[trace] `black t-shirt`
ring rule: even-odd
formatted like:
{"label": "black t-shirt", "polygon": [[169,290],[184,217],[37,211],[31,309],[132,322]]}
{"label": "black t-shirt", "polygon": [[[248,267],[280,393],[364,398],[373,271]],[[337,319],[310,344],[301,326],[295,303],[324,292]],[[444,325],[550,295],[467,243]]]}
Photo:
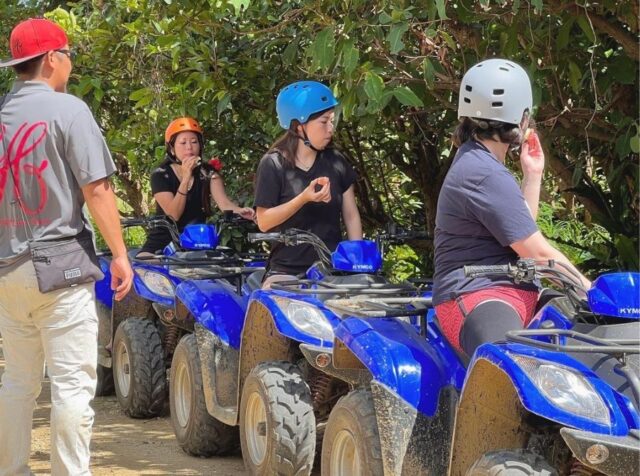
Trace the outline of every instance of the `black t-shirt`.
{"label": "black t-shirt", "polygon": [[[179,231],[182,231],[187,224],[194,223],[205,223],[206,217],[203,201],[203,187],[208,185],[208,181],[204,180],[200,175],[200,168],[195,168],[193,174],[195,178],[192,187],[187,193],[185,208],[182,215],[177,223]],[[151,186],[152,194],[163,192],[170,192],[176,195],[180,182],[172,168],[169,161],[166,161],[151,173]],[[149,231],[146,241],[141,250],[153,253],[161,250],[172,241],[169,231],[165,228],[156,228]],[[156,216],[168,216],[158,203],[156,206]]]}
{"label": "black t-shirt", "polygon": [[[328,149],[319,153],[312,167],[307,171],[287,165],[283,157],[277,153],[269,153],[262,158],[258,166],[254,206],[271,208],[290,201],[302,192],[312,180],[321,177],[328,177],[331,185],[331,201],[327,203],[308,202],[291,217],[271,231],[284,231],[291,228],[297,228],[312,232],[322,239],[330,250],[334,250],[342,238],[341,227],[342,195],[356,180],[355,172],[342,155],[333,149]],[[318,257],[311,245],[286,246],[277,244],[272,247],[268,266],[269,270],[293,274],[303,273]]]}
{"label": "black t-shirt", "polygon": [[[463,271],[464,265],[499,265],[513,263],[519,258],[510,245],[528,237],[538,230],[522,192],[511,172],[482,144],[472,140],[463,144],[458,151],[441,189],[438,200],[434,241],[435,251],[435,266],[433,296],[434,304],[440,304],[464,293],[498,285],[514,285],[505,277],[465,278]],[[517,285],[525,289],[537,289],[534,285]]]}

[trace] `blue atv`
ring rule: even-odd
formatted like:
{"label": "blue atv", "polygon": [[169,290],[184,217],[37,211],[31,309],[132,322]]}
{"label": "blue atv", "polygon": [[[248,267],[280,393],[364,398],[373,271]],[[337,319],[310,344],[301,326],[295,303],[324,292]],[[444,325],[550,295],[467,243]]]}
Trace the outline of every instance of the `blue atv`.
{"label": "blue atv", "polygon": [[427,311],[425,339],[393,313],[412,312],[412,304],[400,303],[384,317],[376,314],[381,302],[355,306],[343,303],[345,320],[335,331],[334,361],[341,344],[372,375],[369,384],[353,390],[336,404],[329,418],[323,442],[322,475],[359,474],[545,475],[637,474],[640,453],[638,408],[640,335],[640,274],[624,273],[602,275],[588,292],[588,302],[581,298],[578,280],[556,264],[539,265],[524,259],[515,266],[467,267],[467,276],[504,274],[519,282],[550,277],[563,286],[562,294],[544,293],[539,308],[527,330],[509,332],[504,342],[482,345],[469,362],[454,352],[442,335],[433,311]]}
{"label": "blue atv", "polygon": [[[252,241],[278,241],[287,245],[312,244],[322,260],[309,269],[304,278],[273,284],[270,290],[260,290],[260,280],[246,279],[245,292],[252,292],[245,312],[242,301],[229,299],[229,295],[214,282],[206,281],[192,282],[188,294],[178,289],[176,293],[196,320],[194,335],[183,337],[175,351],[171,379],[172,419],[178,442],[187,453],[199,455],[221,454],[231,451],[239,436],[246,468],[254,474],[310,474],[316,452],[317,428],[321,429],[337,399],[348,392],[353,385],[363,384],[367,376],[358,368],[335,368],[333,361],[334,329],[342,322],[326,303],[333,299],[349,299],[380,296],[416,296],[417,288],[409,284],[390,284],[379,272],[383,260],[374,241],[349,241],[340,243],[332,254],[320,239],[308,232],[293,229],[283,233],[249,234]],[[173,407],[181,409],[174,414]]]}
{"label": "blue atv", "polygon": [[[123,220],[123,226],[166,227],[172,235],[172,242],[162,254],[143,259],[135,257],[139,250],[129,251],[134,271],[134,285],[132,291],[120,302],[113,300],[113,293],[110,288],[109,256],[99,258],[106,278],[96,284],[100,323],[98,362],[99,381],[96,395],[104,395],[114,389],[120,405],[127,415],[136,418],[144,418],[156,416],[163,412],[167,402],[167,371],[177,343],[182,336],[193,332],[193,320],[176,297],[176,290],[182,284],[192,279],[215,278],[225,279],[234,283],[233,292],[240,294],[242,279],[247,273],[247,265],[262,264],[255,256],[239,256],[235,251],[218,246],[218,231],[214,225],[188,225],[179,236],[175,224],[162,217]],[[249,266],[250,271],[257,269]]]}

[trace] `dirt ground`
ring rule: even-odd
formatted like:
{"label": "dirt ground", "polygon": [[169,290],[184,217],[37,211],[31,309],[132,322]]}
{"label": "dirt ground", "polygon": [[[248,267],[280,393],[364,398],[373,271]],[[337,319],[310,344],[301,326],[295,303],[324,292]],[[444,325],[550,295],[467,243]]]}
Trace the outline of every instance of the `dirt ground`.
{"label": "dirt ground", "polygon": [[[231,457],[206,459],[188,456],[179,448],[174,436],[169,417],[157,418],[149,420],[136,420],[126,417],[120,410],[115,397],[97,397],[92,404],[96,414],[93,428],[91,464],[92,474],[96,476],[116,475],[120,476],[149,475],[246,475],[240,453]],[[50,438],[49,425],[50,403],[50,389],[48,379],[43,379],[43,387],[34,416],[30,465],[31,471],[35,474],[50,474]],[[4,360],[2,352],[2,340],[0,336],[0,376],[4,369]]]}

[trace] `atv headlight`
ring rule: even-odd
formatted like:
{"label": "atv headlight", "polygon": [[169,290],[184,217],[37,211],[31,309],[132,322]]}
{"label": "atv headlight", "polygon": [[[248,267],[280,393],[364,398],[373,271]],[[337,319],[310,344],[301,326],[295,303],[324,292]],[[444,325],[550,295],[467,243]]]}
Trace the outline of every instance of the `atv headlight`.
{"label": "atv headlight", "polygon": [[135,271],[141,279],[147,288],[155,294],[165,297],[172,298],[174,297],[174,290],[171,281],[165,276],[159,273],[141,268],[136,268]]}
{"label": "atv headlight", "polygon": [[530,377],[548,401],[566,411],[610,426],[610,413],[603,400],[586,378],[568,367],[547,361],[512,355],[515,361],[524,372]]}
{"label": "atv headlight", "polygon": [[324,341],[333,341],[334,336],[333,329],[331,324],[322,312],[312,305],[286,298],[276,296],[272,298],[294,327],[301,332],[312,336]]}

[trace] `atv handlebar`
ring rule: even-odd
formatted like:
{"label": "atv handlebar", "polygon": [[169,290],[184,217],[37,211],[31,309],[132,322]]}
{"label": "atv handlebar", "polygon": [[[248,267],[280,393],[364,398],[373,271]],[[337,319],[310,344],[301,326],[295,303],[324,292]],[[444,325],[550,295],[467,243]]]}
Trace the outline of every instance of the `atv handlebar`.
{"label": "atv handlebar", "polygon": [[248,242],[253,243],[263,241],[282,241],[283,234],[276,232],[272,232],[270,233],[249,233],[247,236]]}
{"label": "atv handlebar", "polygon": [[586,290],[583,286],[579,276],[574,271],[564,264],[554,260],[542,261],[538,261],[531,259],[520,259],[515,264],[495,265],[463,266],[464,276],[474,278],[486,276],[502,276],[512,278],[515,284],[524,283],[533,283],[536,279],[545,278],[560,283],[568,297],[573,301],[577,308],[583,307]]}
{"label": "atv handlebar", "polygon": [[431,236],[425,231],[421,230],[417,231],[413,230],[405,230],[401,229],[393,232],[383,233],[376,236],[377,243],[384,242],[391,244],[402,244],[412,240],[432,240]]}
{"label": "atv handlebar", "polygon": [[255,233],[248,233],[248,242],[267,241],[273,241],[282,243],[287,246],[293,246],[305,244],[311,245],[314,249],[323,263],[327,265],[331,266],[331,252],[323,241],[318,236],[311,232],[295,228],[289,228],[285,232]]}
{"label": "atv handlebar", "polygon": [[511,265],[479,265],[477,266],[465,266],[463,267],[465,277],[475,278],[480,277],[498,275],[504,275],[511,276]]}

